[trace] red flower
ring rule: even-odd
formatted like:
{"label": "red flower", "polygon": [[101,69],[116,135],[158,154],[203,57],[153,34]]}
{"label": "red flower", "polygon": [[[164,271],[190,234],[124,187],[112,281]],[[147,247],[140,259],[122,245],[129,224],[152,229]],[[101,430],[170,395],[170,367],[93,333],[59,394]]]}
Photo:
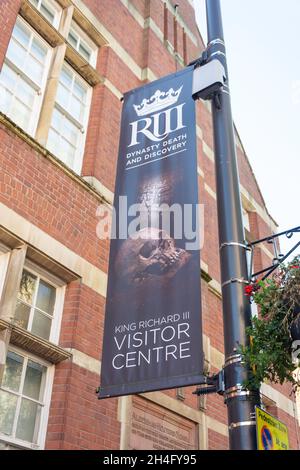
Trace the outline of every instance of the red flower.
{"label": "red flower", "polygon": [[252,282],[252,283],[245,286],[244,291],[245,289],[245,295],[249,296],[250,297],[252,296],[254,292],[255,292],[259,289],[259,285],[257,280],[253,281]]}
{"label": "red flower", "polygon": [[300,267],[299,265],[294,265],[289,268],[291,269],[299,269]]}
{"label": "red flower", "polygon": [[245,286],[245,295],[250,296],[248,297],[252,296],[254,290],[254,286],[250,284],[250,285]]}

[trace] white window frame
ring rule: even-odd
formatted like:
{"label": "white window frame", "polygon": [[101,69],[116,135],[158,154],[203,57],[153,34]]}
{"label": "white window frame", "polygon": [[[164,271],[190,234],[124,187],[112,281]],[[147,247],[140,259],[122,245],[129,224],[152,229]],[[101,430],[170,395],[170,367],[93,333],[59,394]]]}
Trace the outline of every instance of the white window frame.
{"label": "white window frame", "polygon": [[[96,67],[97,59],[98,49],[97,45],[93,42],[81,27],[73,20],[70,27],[69,32],[74,32],[77,37],[78,35],[79,41],[75,49],[82,58],[88,62],[91,66],[95,68]],[[91,51],[91,56],[89,62],[79,51],[79,46],[80,42],[81,42],[88,47]],[[67,40],[70,45],[74,48],[74,47],[69,41],[67,36]]]}
{"label": "white window frame", "polygon": [[[56,106],[59,112],[66,116],[79,130],[80,134],[80,141],[76,150],[74,160],[74,164],[72,170],[80,175],[82,166],[87,130],[90,113],[91,102],[93,89],[80,75],[77,71],[64,60],[63,66],[70,70],[72,74],[75,74],[77,79],[82,83],[87,90],[86,101],[86,112],[82,123],[78,121],[55,100],[54,110]],[[49,130],[51,127],[51,122],[50,124]]]}
{"label": "white window frame", "polygon": [[[23,269],[29,272],[38,278],[41,279],[52,286],[56,291],[55,305],[54,306],[49,338],[47,341],[58,344],[61,326],[62,315],[63,311],[65,292],[66,287],[64,282],[41,267],[26,259],[24,265]],[[30,318],[29,322],[32,321],[34,308],[31,306]],[[34,299],[32,305],[36,305],[35,304],[37,292],[36,290]],[[30,332],[32,330],[26,329],[26,331]]]}
{"label": "white window frame", "polygon": [[[26,359],[26,361],[31,360],[47,368],[45,376],[44,393],[42,403],[43,401],[41,412],[39,428],[38,432],[37,443],[30,443],[26,441],[0,433],[0,439],[6,443],[22,448],[35,450],[40,449],[44,449],[45,445],[50,405],[52,390],[54,378],[55,366],[26,351],[26,352],[19,348],[10,345],[8,350],[15,353]],[[19,396],[24,396],[17,392],[13,392],[6,388],[1,386],[0,389]],[[23,364],[23,368],[22,375],[26,369]]]}
{"label": "white window frame", "polygon": [[40,10],[40,6],[42,2],[52,10],[54,10],[54,18],[53,23],[49,23],[55,28],[58,29],[59,27],[62,14],[62,9],[61,7],[56,1],[52,0],[38,0],[38,6],[33,5],[35,4],[30,0],[29,0],[33,7],[42,15],[45,20],[49,22],[49,21],[43,14]]}
{"label": "white window frame", "polygon": [[33,105],[32,109],[33,109],[29,123],[29,125],[26,132],[34,137],[37,127],[40,113],[42,105],[50,66],[51,58],[53,50],[49,44],[38,34],[36,30],[29,25],[24,19],[18,16],[15,24],[20,23],[24,27],[44,45],[47,50],[43,76],[40,86],[33,82],[29,76],[9,59],[6,55],[4,62],[6,65],[18,74],[19,74],[24,81],[35,90],[36,94]]}

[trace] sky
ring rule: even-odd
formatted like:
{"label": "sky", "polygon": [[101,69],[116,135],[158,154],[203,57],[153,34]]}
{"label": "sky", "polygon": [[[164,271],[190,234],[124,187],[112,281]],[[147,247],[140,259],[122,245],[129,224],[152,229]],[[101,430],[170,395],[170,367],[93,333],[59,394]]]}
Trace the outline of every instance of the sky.
{"label": "sky", "polygon": [[[279,225],[278,231],[286,230],[300,225],[300,212],[298,206],[300,202],[300,39],[299,31],[300,13],[300,0],[221,0],[224,33],[226,46],[233,115],[239,134],[263,195],[269,212]],[[199,28],[206,44],[205,0],[194,0]],[[300,235],[295,234],[290,241],[284,237],[281,242],[281,252],[286,253],[288,249],[300,239]]]}

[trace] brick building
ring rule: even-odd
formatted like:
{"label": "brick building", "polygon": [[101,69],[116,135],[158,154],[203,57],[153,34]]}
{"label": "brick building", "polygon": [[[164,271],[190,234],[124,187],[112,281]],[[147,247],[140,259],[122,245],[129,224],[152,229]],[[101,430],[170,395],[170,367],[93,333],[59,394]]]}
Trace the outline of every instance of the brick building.
{"label": "brick building", "polygon": [[[108,264],[109,242],[97,238],[97,207],[102,203],[112,205],[118,146],[122,93],[177,70],[198,56],[203,47],[196,25],[192,0],[178,0],[179,7],[176,12],[172,0],[0,0],[0,254],[0,448],[67,449],[174,449],[228,449],[227,411],[220,396],[212,395],[201,399],[192,394],[194,387],[98,401],[95,393],[99,378]],[[201,255],[204,347],[207,369],[213,372],[221,368],[224,361],[213,142],[210,103],[198,102],[197,109],[198,180],[201,201],[204,205],[205,240]],[[276,224],[268,213],[261,193],[242,145],[237,134],[237,150],[245,225],[247,237],[260,238],[276,231]],[[298,424],[289,388],[268,385],[262,387],[264,405],[288,425],[291,447],[297,448]],[[269,244],[256,250],[255,265],[258,270],[274,258]]]}

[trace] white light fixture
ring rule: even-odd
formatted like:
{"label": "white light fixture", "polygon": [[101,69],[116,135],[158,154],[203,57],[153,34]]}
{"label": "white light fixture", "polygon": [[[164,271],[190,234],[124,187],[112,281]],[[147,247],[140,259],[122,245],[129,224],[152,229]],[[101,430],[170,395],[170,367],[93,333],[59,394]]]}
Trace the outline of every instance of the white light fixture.
{"label": "white light fixture", "polygon": [[204,65],[195,68],[193,76],[193,86],[192,95],[195,100],[200,98],[204,100],[211,99],[212,95],[218,91],[225,83],[226,79],[225,69],[220,61],[215,59]]}

